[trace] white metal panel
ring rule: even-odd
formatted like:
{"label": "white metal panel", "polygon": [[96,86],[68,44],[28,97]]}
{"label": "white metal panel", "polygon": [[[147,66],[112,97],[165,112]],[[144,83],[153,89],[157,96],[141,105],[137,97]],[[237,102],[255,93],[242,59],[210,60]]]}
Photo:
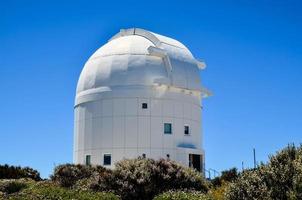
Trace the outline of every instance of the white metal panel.
{"label": "white metal panel", "polygon": [[84,149],[85,133],[85,121],[83,120],[78,121],[76,124],[78,127],[77,129],[78,133],[77,131],[78,137],[77,137],[78,139],[78,145],[76,150],[82,150]]}
{"label": "white metal panel", "polygon": [[113,147],[112,152],[111,158],[112,164],[113,165],[117,162],[123,159],[124,155],[124,149],[122,148],[114,148]]}
{"label": "white metal panel", "polygon": [[140,116],[138,118],[138,148],[150,148],[151,141],[151,137],[150,133],[151,129],[150,122],[150,117]]}
{"label": "white metal panel", "polygon": [[184,104],[184,116],[183,117],[187,119],[191,119],[192,109],[192,108],[191,104],[185,103]]}
{"label": "white metal panel", "polygon": [[151,109],[151,115],[154,116],[161,116],[162,114],[162,105],[161,100],[155,99],[151,99],[151,107],[150,105]]}
{"label": "white metal panel", "polygon": [[153,159],[157,159],[164,158],[163,156],[163,152],[162,148],[158,149],[154,148],[151,148],[151,156]]}
{"label": "white metal panel", "polygon": [[125,144],[125,118],[123,117],[114,117],[113,120],[113,148],[123,148]]}
{"label": "white metal panel", "polygon": [[82,104],[76,107],[77,108],[78,116],[78,120],[84,120],[85,118],[85,104]]}
{"label": "white metal panel", "polygon": [[168,156],[166,155],[169,155],[169,159],[174,160],[176,159],[175,152],[175,148],[164,148],[163,151],[163,158],[168,159]]}
{"label": "white metal panel", "polygon": [[112,99],[106,99],[102,100],[102,116],[105,117],[112,116],[113,108],[113,103]]}
{"label": "white metal panel", "polygon": [[162,118],[158,117],[151,117],[151,128],[152,126],[151,133],[151,147],[154,148],[162,148],[163,144],[163,134],[164,134]]}
{"label": "white metal panel", "polygon": [[102,128],[101,135],[102,139],[101,140],[101,144],[102,148],[112,148],[113,142],[113,135],[112,131],[113,127],[113,122],[112,117],[102,117]]}
{"label": "white metal panel", "polygon": [[124,101],[126,101],[125,106],[125,110],[126,108],[125,114],[126,116],[137,115],[138,102],[137,98],[129,98]]}
{"label": "white metal panel", "polygon": [[167,117],[171,117],[174,116],[173,107],[173,101],[168,100],[164,100],[162,101],[163,109],[162,107],[163,112],[163,116]]}
{"label": "white metal panel", "polygon": [[183,140],[184,133],[183,128],[184,130],[184,125],[183,118],[174,118],[174,130],[175,128],[174,133],[174,147],[178,147],[176,146],[181,143]]}
{"label": "white metal panel", "polygon": [[135,115],[135,117],[130,116],[126,118],[125,119],[125,130],[127,130],[127,134],[125,138],[125,148],[137,148],[138,144],[138,119]]}
{"label": "white metal panel", "polygon": [[92,141],[93,137],[92,132],[92,119],[87,119],[86,121],[85,119],[84,128],[84,134],[85,132],[83,143],[84,141],[84,147],[82,148],[87,149],[91,149],[92,145]]}
{"label": "white metal panel", "polygon": [[97,118],[92,119],[92,139],[91,137],[92,143],[92,147],[90,148],[94,149],[98,149],[102,148],[101,143],[102,139],[103,141],[102,134],[102,119],[101,117],[97,117]]}
{"label": "white metal panel", "polygon": [[136,158],[139,156],[137,152],[137,148],[128,148],[126,152],[125,150],[125,158],[128,158],[130,159],[133,158],[131,159]]}
{"label": "white metal panel", "polygon": [[182,118],[184,114],[183,109],[183,103],[182,103],[178,101],[174,101],[174,113],[176,117],[181,117]]}
{"label": "white metal panel", "polygon": [[198,121],[200,121],[200,116],[201,118],[200,113],[201,115],[201,110],[200,106],[194,105],[192,105],[192,119]]}
{"label": "white metal panel", "polygon": [[138,156],[142,157],[144,153],[146,156],[146,158],[151,158],[151,153],[150,148],[138,148],[137,153],[138,151]]}
{"label": "white metal panel", "polygon": [[125,112],[125,100],[122,98],[117,98],[113,99],[113,115],[116,116],[124,116]]}
{"label": "white metal panel", "polygon": [[74,122],[75,124],[78,120],[79,122],[79,116],[80,118],[79,113],[80,115],[79,110],[79,106],[78,106],[74,108]]}

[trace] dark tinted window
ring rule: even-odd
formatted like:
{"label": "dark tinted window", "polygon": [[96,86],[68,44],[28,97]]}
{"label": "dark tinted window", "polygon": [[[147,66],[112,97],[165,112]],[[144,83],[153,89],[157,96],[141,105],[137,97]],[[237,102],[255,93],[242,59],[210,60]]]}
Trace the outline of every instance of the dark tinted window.
{"label": "dark tinted window", "polygon": [[184,126],[184,133],[185,135],[189,135],[189,126]]}
{"label": "dark tinted window", "polygon": [[167,134],[172,134],[172,124],[170,123],[164,123],[164,133]]}
{"label": "dark tinted window", "polygon": [[91,156],[90,155],[86,155],[85,162],[86,165],[90,165],[91,163]]}
{"label": "dark tinted window", "polygon": [[147,103],[142,103],[142,109],[147,109],[148,107]]}
{"label": "dark tinted window", "polygon": [[104,154],[104,160],[103,165],[111,165],[111,154]]}

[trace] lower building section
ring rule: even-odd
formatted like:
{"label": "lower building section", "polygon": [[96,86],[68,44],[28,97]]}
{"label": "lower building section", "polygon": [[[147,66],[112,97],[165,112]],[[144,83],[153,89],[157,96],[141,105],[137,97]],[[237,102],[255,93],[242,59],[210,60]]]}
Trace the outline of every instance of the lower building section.
{"label": "lower building section", "polygon": [[186,166],[190,166],[202,172],[203,171],[204,155],[202,144],[201,114],[202,110],[200,93],[197,91],[189,91],[179,88],[156,86],[149,87],[145,86],[137,86],[133,87],[114,87],[99,93],[86,93],[77,97],[75,108],[74,135],[74,163],[100,165],[112,168],[117,161],[127,158],[137,158],[138,156],[155,159],[161,158],[174,160]]}
{"label": "lower building section", "polygon": [[74,152],[75,157],[74,158],[74,163],[80,164],[91,165],[101,165],[110,168],[114,168],[114,164],[119,161],[123,159],[130,158],[135,158],[139,157],[146,158],[151,158],[157,160],[162,158],[167,159],[173,160],[181,164],[195,169],[200,172],[204,173],[204,152],[198,149],[180,148],[174,149],[138,149],[140,150],[134,149],[114,149],[82,151]]}

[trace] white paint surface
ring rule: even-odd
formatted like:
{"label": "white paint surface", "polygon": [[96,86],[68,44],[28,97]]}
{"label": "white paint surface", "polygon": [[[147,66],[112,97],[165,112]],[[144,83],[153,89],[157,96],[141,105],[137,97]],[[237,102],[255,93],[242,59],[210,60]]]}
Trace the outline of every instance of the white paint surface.
{"label": "white paint surface", "polygon": [[[107,43],[95,52],[87,62],[84,67],[78,82],[75,104],[74,141],[74,163],[85,164],[85,155],[91,155],[91,164],[103,165],[103,154],[111,154],[112,165],[108,167],[113,167],[114,163],[124,158],[135,158],[144,154],[149,158],[165,158],[168,153],[171,159],[175,160],[185,165],[189,165],[189,153],[200,154],[204,157],[204,151],[202,146],[201,115],[201,100],[204,95],[199,73],[200,62],[196,60],[184,45],[173,39],[140,29],[126,29],[116,35]],[[172,123],[172,134],[164,134],[164,123]],[[184,135],[184,125],[190,126],[190,135]],[[155,47],[155,53],[150,53],[149,47]],[[148,109],[142,109],[142,103],[147,103]]]}

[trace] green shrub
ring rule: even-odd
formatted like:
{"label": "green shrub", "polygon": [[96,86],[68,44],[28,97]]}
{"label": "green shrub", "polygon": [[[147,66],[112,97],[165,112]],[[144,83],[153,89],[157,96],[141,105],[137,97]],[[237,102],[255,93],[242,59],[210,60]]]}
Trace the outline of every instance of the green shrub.
{"label": "green shrub", "polygon": [[297,148],[293,145],[289,145],[288,147],[278,152],[275,156],[271,156],[267,164],[262,164],[257,168],[253,170],[244,171],[235,182],[231,184],[226,193],[226,199],[234,200],[249,199],[281,199],[279,200],[288,199],[302,199],[302,147]]}
{"label": "green shrub", "polygon": [[157,161],[152,159],[138,158],[136,159],[129,159],[123,160],[117,163],[113,172],[111,179],[114,180],[112,184],[110,189],[114,190],[118,194],[125,200],[130,199],[152,199],[155,195],[167,190],[172,189],[191,189],[200,190],[201,192],[205,192],[209,189],[204,179],[200,173],[190,168],[185,167],[176,163],[177,162],[162,159]]}
{"label": "green shrub", "polygon": [[226,170],[221,172],[221,176],[215,178],[211,180],[211,184],[215,187],[219,187],[223,184],[221,183],[231,182],[235,181],[238,177],[238,175],[237,168],[232,168],[228,170]]}
{"label": "green shrub", "polygon": [[[88,189],[95,191],[113,191],[115,183],[114,175],[113,175],[112,171],[107,171],[107,172],[96,174],[98,175],[93,176],[90,178],[86,180],[83,180],[83,184],[84,183],[86,182],[86,186],[88,182]],[[82,185],[85,187],[85,184]]]}
{"label": "green shrub", "polygon": [[28,199],[43,200],[47,199],[56,200],[71,200],[69,199],[78,200],[119,200],[118,196],[117,196],[112,193],[97,192],[85,191],[71,189],[58,186],[55,184],[49,181],[44,181],[42,182],[38,182],[27,188],[18,193],[15,193],[5,197],[7,198],[5,199],[21,200],[19,199]]}
{"label": "green shrub", "polygon": [[225,200],[225,193],[231,182],[229,182],[222,180],[222,181],[219,186],[217,185],[213,187],[211,187],[208,193],[208,194],[212,199],[217,200]]}
{"label": "green shrub", "polygon": [[10,166],[6,164],[7,165],[0,165],[0,179],[13,179],[26,178],[30,178],[37,181],[41,180],[40,173],[36,170],[33,169],[29,167],[25,167],[23,168],[19,166]]}
{"label": "green shrub", "polygon": [[269,200],[270,198],[269,191],[263,177],[257,170],[248,170],[243,173],[240,176],[235,182],[230,184],[229,187],[226,192],[226,199],[233,200]]}
{"label": "green shrub", "polygon": [[28,185],[28,181],[25,179],[4,179],[0,180],[0,192],[2,192],[4,194],[9,194],[13,193],[18,192],[27,187]]}
{"label": "green shrub", "polygon": [[91,166],[68,164],[63,164],[65,165],[60,165],[55,168],[54,171],[53,175],[51,176],[51,180],[52,180],[60,185],[60,186],[65,187],[69,187],[74,186],[77,181],[80,180],[90,178],[90,177],[105,173],[111,173],[106,168],[99,166]]}
{"label": "green shrub", "polygon": [[156,185],[163,189],[160,191],[183,189],[190,189],[197,190],[203,192],[207,192],[208,190],[208,186],[202,174],[191,168],[185,167],[184,166],[177,163],[178,162],[167,160],[161,159],[155,162],[155,179]]}
{"label": "green shrub", "polygon": [[203,193],[195,191],[168,191],[166,192],[156,196],[153,200],[215,200],[213,199],[212,199],[207,195]]}

